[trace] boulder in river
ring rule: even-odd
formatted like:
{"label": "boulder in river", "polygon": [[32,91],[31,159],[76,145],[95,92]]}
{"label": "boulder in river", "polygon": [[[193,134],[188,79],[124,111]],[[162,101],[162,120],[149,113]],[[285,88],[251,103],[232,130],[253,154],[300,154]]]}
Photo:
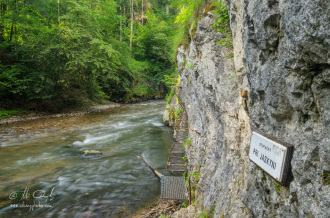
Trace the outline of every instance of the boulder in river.
{"label": "boulder in river", "polygon": [[101,156],[102,154],[102,152],[97,150],[83,150],[82,152],[81,150],[82,155],[86,157],[90,157]]}

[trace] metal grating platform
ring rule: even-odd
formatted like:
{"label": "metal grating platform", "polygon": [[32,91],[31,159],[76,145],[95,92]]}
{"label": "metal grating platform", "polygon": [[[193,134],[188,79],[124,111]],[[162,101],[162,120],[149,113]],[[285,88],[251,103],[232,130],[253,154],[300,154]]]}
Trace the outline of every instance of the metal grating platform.
{"label": "metal grating platform", "polygon": [[162,199],[173,200],[188,200],[188,195],[184,177],[166,176],[162,176],[161,179],[161,197]]}

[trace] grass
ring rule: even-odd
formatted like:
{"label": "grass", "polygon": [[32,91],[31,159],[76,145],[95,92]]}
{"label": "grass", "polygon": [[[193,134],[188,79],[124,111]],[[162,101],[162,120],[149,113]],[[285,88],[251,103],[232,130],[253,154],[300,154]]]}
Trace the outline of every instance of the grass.
{"label": "grass", "polygon": [[9,118],[11,116],[23,114],[27,113],[27,111],[21,110],[0,110],[0,117],[5,118]]}

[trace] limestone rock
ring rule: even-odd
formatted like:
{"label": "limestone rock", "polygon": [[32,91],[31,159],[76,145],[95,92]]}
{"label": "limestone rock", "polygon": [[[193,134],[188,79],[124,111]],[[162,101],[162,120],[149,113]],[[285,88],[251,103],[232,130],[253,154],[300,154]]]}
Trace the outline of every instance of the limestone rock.
{"label": "limestone rock", "polygon": [[[324,184],[324,172],[330,172],[330,61],[329,57],[330,45],[330,26],[329,0],[251,0],[247,1],[237,0],[228,0],[230,14],[234,51],[215,43],[223,37],[222,33],[216,32],[211,28],[215,18],[210,13],[198,22],[196,34],[190,45],[190,49],[179,48],[177,59],[182,85],[181,95],[184,99],[189,121],[189,134],[193,144],[186,148],[189,165],[189,172],[199,172],[196,194],[197,198],[197,209],[204,210],[211,206],[215,208],[214,217],[329,217],[330,197],[330,185]],[[292,178],[288,187],[281,187],[269,176],[248,159],[248,153],[251,134],[253,130],[259,130],[295,145],[292,163]],[[182,217],[189,209],[183,209],[172,217]],[[241,96],[241,91],[247,91],[246,101]],[[235,54],[233,59],[225,57],[232,52]],[[196,211],[189,215],[197,217],[199,212]],[[193,67],[185,67],[187,62]]]}

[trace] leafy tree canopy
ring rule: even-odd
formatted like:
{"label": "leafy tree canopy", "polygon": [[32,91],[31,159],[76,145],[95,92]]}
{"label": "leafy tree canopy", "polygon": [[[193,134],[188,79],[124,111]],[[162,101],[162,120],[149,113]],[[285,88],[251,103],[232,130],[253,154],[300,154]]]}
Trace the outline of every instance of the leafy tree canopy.
{"label": "leafy tree canopy", "polygon": [[[173,56],[173,37],[175,33],[173,24],[174,12],[167,13],[166,9],[170,4],[168,0],[72,0],[0,0],[0,108],[9,108],[15,105],[27,105],[31,108],[42,109],[49,109],[49,105],[57,105],[66,106],[79,103],[80,99],[90,99],[94,100],[105,98],[115,101],[128,101],[139,98],[149,98],[156,95],[165,75],[170,76],[175,70]],[[130,53],[130,36],[133,40],[132,50]],[[131,32],[131,18],[133,14],[133,18],[133,32]],[[133,1],[133,13],[131,9]]]}

